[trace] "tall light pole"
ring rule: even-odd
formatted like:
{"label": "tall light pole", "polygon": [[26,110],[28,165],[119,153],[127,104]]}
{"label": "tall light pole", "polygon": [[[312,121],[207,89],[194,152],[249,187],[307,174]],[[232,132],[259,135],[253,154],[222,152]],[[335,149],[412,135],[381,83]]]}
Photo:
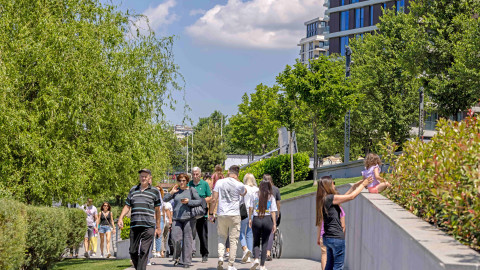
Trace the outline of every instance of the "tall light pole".
{"label": "tall light pole", "polygon": [[189,169],[188,163],[189,165],[188,161],[189,163],[189,155],[188,140],[188,132],[184,133],[186,134],[187,147],[186,158],[186,173],[188,173],[188,167]]}
{"label": "tall light pole", "polygon": [[424,120],[424,89],[425,88],[421,87],[419,89],[419,123],[418,136],[421,140],[423,138]]}
{"label": "tall light pole", "polygon": [[[348,163],[350,159],[349,155],[350,145],[350,109],[345,116],[345,127],[344,136],[345,134],[344,141],[344,163]],[[345,51],[346,59],[346,78],[347,80],[350,76],[351,52],[352,54],[350,47],[346,45],[346,53]]]}
{"label": "tall light pole", "polygon": [[[191,156],[192,154],[191,166],[192,168],[193,169],[193,165],[194,167],[193,163],[194,157],[193,144],[193,140],[194,134],[192,130],[192,152]],[[193,170],[192,171],[191,169],[192,174],[193,172]]]}

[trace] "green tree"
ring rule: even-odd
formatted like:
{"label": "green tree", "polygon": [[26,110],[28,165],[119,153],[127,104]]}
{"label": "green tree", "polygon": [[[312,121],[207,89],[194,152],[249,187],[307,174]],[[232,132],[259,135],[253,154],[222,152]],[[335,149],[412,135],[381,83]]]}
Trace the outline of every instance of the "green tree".
{"label": "green tree", "polygon": [[229,128],[230,142],[236,148],[253,153],[252,155],[261,153],[264,154],[267,150],[275,149],[278,144],[277,128],[279,127],[279,123],[273,116],[278,97],[278,92],[279,88],[276,86],[271,87],[261,84],[256,87],[255,92],[250,95],[250,98],[246,93],[242,98],[242,103],[238,105],[239,112],[229,119]]}
{"label": "green tree", "polygon": [[60,1],[0,0],[0,146],[0,188],[26,203],[49,204],[53,201],[73,202],[79,201],[81,197],[125,194],[132,185],[137,182],[136,171],[143,167],[150,167],[157,176],[161,174],[168,168],[168,157],[164,137],[166,131],[162,119],[162,106],[167,103],[170,92],[179,89],[177,66],[173,63],[172,38],[156,38],[153,32],[144,35],[130,32],[130,21],[138,15],[117,11],[113,6],[101,4],[98,0],[70,0]]}
{"label": "green tree", "polygon": [[224,123],[223,122],[227,116],[216,110],[208,117],[200,118],[198,123],[194,128],[194,141],[193,145],[194,153],[194,164],[202,169],[202,171],[213,172],[216,164],[223,164],[226,158],[225,150],[225,145],[223,141],[223,132],[222,128]]}
{"label": "green tree", "polygon": [[309,66],[303,64],[298,62],[292,67],[287,65],[284,71],[277,76],[277,83],[282,86],[288,98],[294,102],[303,102],[306,104],[304,113],[312,124],[314,153],[314,177],[316,180],[316,173],[318,165],[318,152],[317,145],[319,133],[333,126],[340,119],[342,119],[347,110],[354,105],[357,98],[357,93],[348,80],[345,80],[345,71],[344,62],[338,60],[337,56],[329,57],[321,55],[318,59],[311,61]]}

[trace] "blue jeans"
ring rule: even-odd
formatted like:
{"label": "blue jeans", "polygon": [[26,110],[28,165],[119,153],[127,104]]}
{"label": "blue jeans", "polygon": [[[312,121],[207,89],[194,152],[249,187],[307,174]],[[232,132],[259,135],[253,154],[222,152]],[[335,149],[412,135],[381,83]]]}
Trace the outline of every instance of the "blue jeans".
{"label": "blue jeans", "polygon": [[[162,244],[161,246],[162,236],[161,234],[160,237],[155,236],[155,242],[156,252],[160,252],[161,250]],[[160,228],[162,229],[162,233],[163,233],[164,225],[163,216],[161,219],[161,223]]]}
{"label": "blue jeans", "polygon": [[323,237],[323,242],[326,247],[327,251],[327,261],[326,265],[325,270],[343,270],[344,268],[345,252],[345,240],[341,239]]}
{"label": "blue jeans", "polygon": [[241,221],[240,235],[239,239],[242,247],[245,246],[247,246],[248,250],[253,251],[253,238],[252,227],[251,229],[248,225],[249,218],[245,218],[245,219]]}

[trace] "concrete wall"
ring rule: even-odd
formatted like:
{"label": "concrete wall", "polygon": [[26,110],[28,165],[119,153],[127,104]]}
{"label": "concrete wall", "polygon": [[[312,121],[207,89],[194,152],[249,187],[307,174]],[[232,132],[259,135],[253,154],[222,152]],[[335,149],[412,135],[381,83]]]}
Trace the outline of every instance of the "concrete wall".
{"label": "concrete wall", "polygon": [[[480,254],[459,243],[451,237],[445,234],[379,194],[371,194],[362,192],[355,200],[342,205],[346,213],[346,242],[347,246],[346,255],[346,270],[353,270],[420,269],[480,269]],[[284,239],[284,250],[283,257],[290,258],[306,258],[316,260],[320,259],[320,248],[316,245],[315,210],[315,192],[303,196],[282,201],[282,222],[280,226]],[[337,188],[341,194],[345,193],[351,185],[344,185]]]}
{"label": "concrete wall", "polygon": [[318,179],[322,176],[330,175],[334,178],[348,178],[361,176],[361,172],[364,168],[364,160],[358,160],[354,161],[351,161],[345,164],[345,163],[338,164],[320,167],[317,170]]}

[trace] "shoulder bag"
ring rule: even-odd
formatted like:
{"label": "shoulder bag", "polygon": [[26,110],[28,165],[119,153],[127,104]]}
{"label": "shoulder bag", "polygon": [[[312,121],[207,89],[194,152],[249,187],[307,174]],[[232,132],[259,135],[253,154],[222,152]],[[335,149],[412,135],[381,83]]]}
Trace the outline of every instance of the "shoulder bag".
{"label": "shoulder bag", "polygon": [[[197,219],[204,217],[206,214],[206,203],[205,199],[200,197],[201,201],[201,203],[199,206],[195,206],[190,208],[191,212],[191,217]],[[190,189],[191,200],[193,200],[193,192],[191,189],[193,187],[190,187]]]}

